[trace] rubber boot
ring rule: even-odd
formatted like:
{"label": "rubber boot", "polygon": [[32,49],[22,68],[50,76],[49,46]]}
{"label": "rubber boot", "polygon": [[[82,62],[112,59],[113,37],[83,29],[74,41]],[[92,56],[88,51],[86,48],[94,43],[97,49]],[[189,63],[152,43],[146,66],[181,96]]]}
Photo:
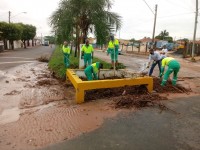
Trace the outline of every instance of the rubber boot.
{"label": "rubber boot", "polygon": [[172,80],[172,85],[175,86],[176,86],[176,80]]}

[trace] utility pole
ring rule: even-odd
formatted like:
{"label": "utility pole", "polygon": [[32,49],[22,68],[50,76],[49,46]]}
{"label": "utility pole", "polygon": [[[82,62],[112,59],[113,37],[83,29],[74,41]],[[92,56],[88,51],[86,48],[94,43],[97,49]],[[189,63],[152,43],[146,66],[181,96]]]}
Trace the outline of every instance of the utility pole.
{"label": "utility pole", "polygon": [[9,11],[9,22],[10,24],[11,15],[11,11]]}
{"label": "utility pole", "polygon": [[154,40],[155,34],[155,29],[156,25],[157,13],[157,9],[158,5],[156,3],[155,8],[154,21],[153,31],[152,42],[154,46],[155,38]]}
{"label": "utility pole", "polygon": [[195,20],[194,32],[193,39],[192,52],[192,59],[191,57],[192,61],[195,61],[194,54],[195,48],[196,34],[197,27],[198,19],[198,0],[196,0],[196,7]]}

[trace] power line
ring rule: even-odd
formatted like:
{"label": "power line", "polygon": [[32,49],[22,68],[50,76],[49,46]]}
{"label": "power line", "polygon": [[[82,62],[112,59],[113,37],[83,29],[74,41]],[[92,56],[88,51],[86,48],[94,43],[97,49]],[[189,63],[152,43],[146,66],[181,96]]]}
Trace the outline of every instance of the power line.
{"label": "power line", "polygon": [[163,18],[172,17],[184,15],[188,14],[192,14],[196,12],[189,12],[187,13],[183,13],[171,15],[167,16],[162,16],[157,18]]}
{"label": "power line", "polygon": [[150,10],[155,16],[154,12],[145,0],[143,0]]}
{"label": "power line", "polygon": [[[174,14],[175,15],[165,16],[157,17],[158,19],[162,19],[162,20],[169,17],[172,17],[185,15],[189,14],[187,15],[192,14],[196,12],[188,12],[188,13]],[[153,17],[147,20],[141,21],[132,25],[132,26],[137,27],[148,22],[149,23],[152,21]]]}
{"label": "power line", "polygon": [[[184,8],[182,8],[187,10],[192,7],[190,7],[191,5],[190,6],[188,4],[186,8],[185,5],[181,5],[184,4],[183,2],[181,3],[180,2],[177,4],[177,3],[176,4],[174,0],[168,0],[168,3],[173,5],[173,6],[177,6],[178,5],[178,7]],[[177,1],[176,2],[177,2]]]}

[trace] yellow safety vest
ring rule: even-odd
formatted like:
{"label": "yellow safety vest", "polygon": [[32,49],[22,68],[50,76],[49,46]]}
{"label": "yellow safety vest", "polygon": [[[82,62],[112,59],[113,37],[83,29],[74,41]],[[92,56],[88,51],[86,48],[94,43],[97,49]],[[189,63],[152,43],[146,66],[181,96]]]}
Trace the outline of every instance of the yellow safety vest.
{"label": "yellow safety vest", "polygon": [[70,54],[70,48],[67,46],[66,48],[63,44],[63,53]]}
{"label": "yellow safety vest", "polygon": [[93,63],[92,65],[94,73],[97,73],[98,72],[98,68],[97,63]]}
{"label": "yellow safety vest", "polygon": [[114,42],[115,46],[118,46],[119,44],[119,42],[116,38]]}
{"label": "yellow safety vest", "polygon": [[108,48],[114,49],[115,47],[115,41],[113,42],[114,41],[110,41],[108,45]]}
{"label": "yellow safety vest", "polygon": [[89,54],[93,52],[94,51],[92,45],[89,44],[89,46],[83,45],[82,50],[80,50],[87,54]]}
{"label": "yellow safety vest", "polygon": [[170,61],[175,59],[171,57],[167,57],[163,59],[162,62],[162,67],[164,67],[169,64]]}

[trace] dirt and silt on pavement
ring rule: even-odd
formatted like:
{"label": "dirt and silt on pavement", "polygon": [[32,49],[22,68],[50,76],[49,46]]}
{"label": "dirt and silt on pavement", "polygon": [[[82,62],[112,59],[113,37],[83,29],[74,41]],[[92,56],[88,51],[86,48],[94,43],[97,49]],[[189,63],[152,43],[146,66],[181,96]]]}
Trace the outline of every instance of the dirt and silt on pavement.
{"label": "dirt and silt on pavement", "polygon": [[1,105],[0,106],[0,149],[36,149],[65,140],[70,139],[90,131],[94,130],[100,126],[106,118],[110,118],[115,116],[121,112],[128,112],[124,109],[119,108],[132,108],[127,110],[129,111],[133,111],[141,107],[148,106],[152,106],[161,100],[166,99],[166,96],[159,95],[158,93],[167,91],[171,93],[175,92],[189,92],[188,90],[181,88],[176,89],[169,85],[165,89],[161,88],[159,79],[155,79],[154,83],[156,88],[153,94],[148,93],[144,86],[126,87],[111,89],[106,89],[87,91],[86,94],[86,103],[80,105],[76,105],[74,100],[75,98],[75,91],[73,87],[69,82],[65,83],[59,81],[53,78],[51,72],[49,71],[46,63],[34,63],[21,66],[5,72],[1,71],[0,76],[1,87],[0,92],[1,97],[0,98]]}

